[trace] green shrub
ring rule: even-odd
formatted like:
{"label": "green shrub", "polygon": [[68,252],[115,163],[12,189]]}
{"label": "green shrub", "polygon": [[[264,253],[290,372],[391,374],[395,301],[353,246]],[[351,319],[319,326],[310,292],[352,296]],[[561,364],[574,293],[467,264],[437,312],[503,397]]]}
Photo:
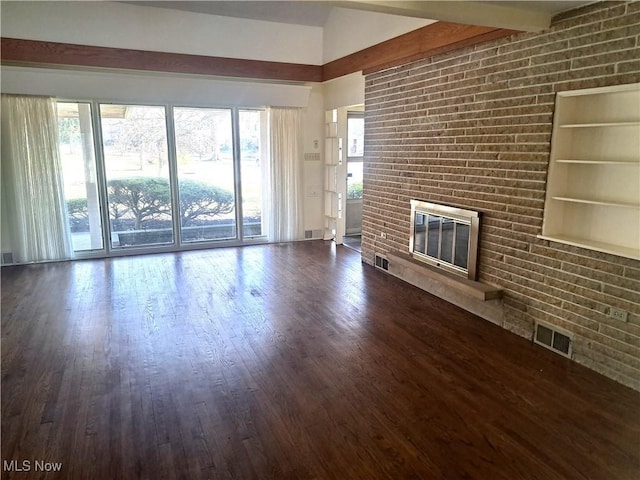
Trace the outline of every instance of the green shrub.
{"label": "green shrub", "polygon": [[362,199],[363,197],[363,183],[361,182],[356,182],[358,183],[353,183],[349,185],[348,186],[347,195],[347,199]]}
{"label": "green shrub", "polygon": [[[171,213],[171,199],[170,186],[167,179],[155,177],[130,177],[132,178],[115,179],[108,181],[109,210],[111,220],[117,220],[130,215],[135,219],[134,229],[141,229],[145,221],[159,219]],[[198,219],[205,219],[232,212],[234,207],[234,194],[224,189],[203,182],[183,179],[179,181],[181,226],[186,226]]]}
{"label": "green shrub", "polygon": [[75,199],[71,199],[67,201],[67,208],[68,216],[79,220],[84,219],[88,219],[88,213],[87,200],[84,198],[77,198]]}
{"label": "green shrub", "polygon": [[108,189],[110,216],[113,221],[123,217],[128,213],[132,215],[135,220],[134,229],[139,230],[142,226],[144,221],[158,218],[170,213],[171,197],[168,179],[152,177],[131,177],[133,178],[114,179],[107,182]]}
{"label": "green shrub", "polygon": [[233,193],[218,187],[202,182],[184,179],[179,182],[181,218],[181,225],[185,227],[197,219],[202,218],[212,217],[232,212],[234,208],[234,197]]}

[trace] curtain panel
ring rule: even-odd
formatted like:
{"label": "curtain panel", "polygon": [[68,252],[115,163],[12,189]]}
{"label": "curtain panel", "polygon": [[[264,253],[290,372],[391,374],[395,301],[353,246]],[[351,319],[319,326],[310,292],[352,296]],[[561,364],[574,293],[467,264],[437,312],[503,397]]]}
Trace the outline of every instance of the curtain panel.
{"label": "curtain panel", "polygon": [[7,95],[2,94],[1,101],[2,163],[1,167],[3,195],[1,210],[6,231],[2,237],[8,239],[9,247],[3,245],[3,252],[10,248],[15,263],[22,263],[71,259],[73,255],[64,197],[55,101],[51,98]]}
{"label": "curtain panel", "polygon": [[265,223],[268,227],[268,240],[275,242],[281,242],[298,240],[302,238],[302,229],[301,220],[302,216],[301,179],[302,137],[302,111],[298,108],[271,108],[269,112],[270,136],[270,149],[269,194],[270,204],[265,210],[267,218]]}

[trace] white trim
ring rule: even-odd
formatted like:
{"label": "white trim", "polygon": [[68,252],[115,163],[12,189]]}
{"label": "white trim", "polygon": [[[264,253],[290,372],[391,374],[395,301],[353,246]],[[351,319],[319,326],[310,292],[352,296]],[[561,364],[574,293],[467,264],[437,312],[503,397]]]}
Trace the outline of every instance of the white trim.
{"label": "white trim", "polygon": [[1,72],[1,87],[2,93],[29,95],[44,95],[59,98],[72,98],[78,101],[88,101],[100,98],[102,103],[153,104],[178,104],[182,106],[205,107],[228,107],[251,108],[267,106],[278,107],[308,107],[312,87],[306,85],[262,82],[206,76],[126,71],[57,69],[10,66],[3,66]]}

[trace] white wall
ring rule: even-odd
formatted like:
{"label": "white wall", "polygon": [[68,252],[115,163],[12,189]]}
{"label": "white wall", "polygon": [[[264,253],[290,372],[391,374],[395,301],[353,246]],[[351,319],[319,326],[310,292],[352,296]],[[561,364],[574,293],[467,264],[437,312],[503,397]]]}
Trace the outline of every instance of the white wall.
{"label": "white wall", "polygon": [[311,86],[238,80],[227,80],[215,77],[191,75],[153,73],[145,72],[98,70],[49,69],[30,67],[4,66],[0,72],[1,77],[1,89],[3,93],[42,95],[80,100],[91,99],[110,101],[149,103],[179,103],[185,106],[234,106],[247,107],[270,106],[293,107],[308,107],[311,90]]}
{"label": "white wall", "polygon": [[417,29],[435,22],[434,20],[407,17],[357,10],[338,8],[334,8],[331,12],[324,27],[323,54],[323,62],[327,63],[355,52]]}
{"label": "white wall", "polygon": [[83,1],[59,2],[1,1],[1,24],[2,37],[38,40],[108,47],[260,60],[320,65],[322,61],[323,31],[321,27],[304,26],[218,16],[113,2]]}
{"label": "white wall", "polygon": [[308,107],[305,112],[304,121],[304,154],[319,154],[319,158],[312,160],[307,157],[303,162],[303,206],[304,218],[303,222],[304,230],[322,230],[324,225],[323,208],[324,164],[324,88],[322,84],[313,84]]}
{"label": "white wall", "polygon": [[364,96],[365,84],[364,77],[361,72],[356,72],[351,74],[328,81],[324,83],[324,106],[325,110],[329,110],[337,108],[355,105],[364,105]]}

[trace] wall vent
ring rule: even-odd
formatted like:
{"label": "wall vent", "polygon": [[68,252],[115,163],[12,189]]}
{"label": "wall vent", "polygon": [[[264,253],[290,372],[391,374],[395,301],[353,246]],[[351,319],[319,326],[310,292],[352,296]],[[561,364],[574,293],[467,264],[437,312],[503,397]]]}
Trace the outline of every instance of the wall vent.
{"label": "wall vent", "polygon": [[305,230],[304,233],[304,239],[322,239],[323,237],[323,231],[321,230]]}
{"label": "wall vent", "polygon": [[563,331],[554,326],[541,323],[536,323],[533,342],[569,358],[571,358],[572,345],[573,341],[573,336],[568,332]]}
{"label": "wall vent", "polygon": [[383,256],[379,254],[375,254],[375,267],[383,270],[388,271],[389,268],[389,264],[388,259]]}
{"label": "wall vent", "polygon": [[10,265],[14,264],[14,261],[12,252],[8,252],[6,253],[2,253],[2,264],[5,265]]}

